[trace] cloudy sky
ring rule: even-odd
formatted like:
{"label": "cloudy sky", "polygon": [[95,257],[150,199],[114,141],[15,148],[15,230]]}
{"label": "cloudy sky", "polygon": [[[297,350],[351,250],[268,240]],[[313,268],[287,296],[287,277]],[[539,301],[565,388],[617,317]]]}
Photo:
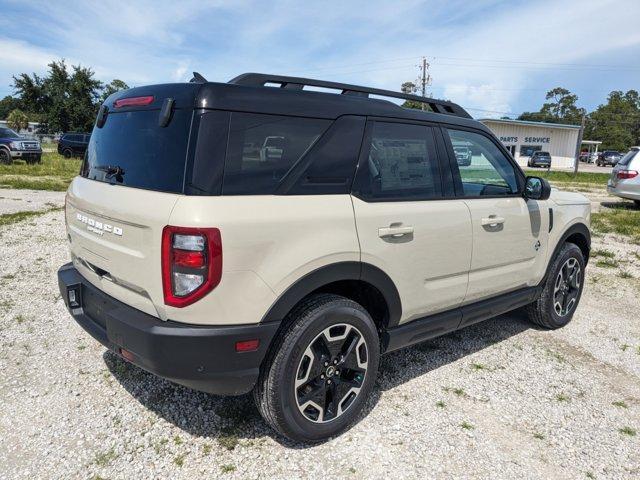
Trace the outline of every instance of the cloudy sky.
{"label": "cloudy sky", "polygon": [[195,69],[211,81],[225,81],[242,72],[253,71],[312,77],[398,90],[402,82],[416,79],[421,56],[427,56],[433,81],[430,95],[461,103],[476,117],[495,116],[539,108],[548,89],[561,85],[579,94],[581,106],[592,108],[603,102],[609,90],[640,89],[640,0],[536,0],[339,1],[302,2],[298,0],[138,1],[0,1],[0,97],[11,93],[12,75],[22,72],[43,73],[51,60],[65,58],[71,63],[91,67],[103,82],[117,77],[132,85],[188,80]]}

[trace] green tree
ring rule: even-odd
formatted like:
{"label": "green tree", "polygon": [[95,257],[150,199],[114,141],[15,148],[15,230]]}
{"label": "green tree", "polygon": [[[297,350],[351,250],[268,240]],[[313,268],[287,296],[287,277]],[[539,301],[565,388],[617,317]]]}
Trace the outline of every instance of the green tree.
{"label": "green tree", "polygon": [[640,144],[640,97],[637,91],[631,89],[625,93],[621,91],[613,91],[608,95],[606,104],[599,105],[597,109],[589,114],[585,130],[585,137],[594,140],[602,140],[602,149],[625,151],[631,146]]}
{"label": "green tree", "polygon": [[14,109],[7,117],[7,124],[9,127],[17,132],[19,132],[24,129],[27,129],[29,120],[27,115],[22,111],[18,109]]}
{"label": "green tree", "polygon": [[547,92],[545,99],[546,101],[538,112],[525,112],[518,117],[519,120],[535,121],[553,123],[580,124],[582,115],[586,113],[585,109],[576,106],[579,97],[563,87],[557,87]]}
{"label": "green tree", "polygon": [[[401,90],[403,93],[415,95],[418,89],[414,82],[404,82],[401,86]],[[419,110],[423,109],[423,103],[417,101],[411,100],[407,100],[401,105],[405,108],[419,109]]]}
{"label": "green tree", "polygon": [[41,122],[41,131],[48,132],[84,131],[91,129],[97,111],[99,98],[103,88],[103,83],[94,78],[94,73],[90,68],[78,66],[72,66],[70,71],[63,59],[49,64],[49,70],[46,76],[42,77],[35,74],[31,76],[25,73],[14,77],[14,88],[22,103],[24,110],[37,121]]}
{"label": "green tree", "polygon": [[6,119],[10,112],[16,109],[20,109],[22,106],[20,99],[16,98],[12,96],[5,96],[0,102],[0,119]]}
{"label": "green tree", "polygon": [[100,99],[100,103],[103,103],[109,96],[118,91],[128,89],[130,88],[125,82],[119,79],[113,79],[110,83],[106,84],[104,88]]}

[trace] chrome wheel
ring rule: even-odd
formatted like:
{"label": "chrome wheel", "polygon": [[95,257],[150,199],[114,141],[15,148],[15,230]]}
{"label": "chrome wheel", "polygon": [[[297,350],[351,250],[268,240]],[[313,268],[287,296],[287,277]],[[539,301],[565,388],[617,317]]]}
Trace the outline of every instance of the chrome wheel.
{"label": "chrome wheel", "polygon": [[325,329],[313,339],[307,347],[299,363],[296,373],[294,392],[298,409],[306,419],[316,423],[327,423],[341,416],[352,405],[359,394],[367,374],[368,358],[368,348],[363,335],[356,327],[348,324],[336,324]]}
{"label": "chrome wheel", "polygon": [[555,312],[558,316],[563,317],[569,314],[576,305],[581,286],[581,268],[577,258],[569,258],[561,267],[555,281],[553,299]]}

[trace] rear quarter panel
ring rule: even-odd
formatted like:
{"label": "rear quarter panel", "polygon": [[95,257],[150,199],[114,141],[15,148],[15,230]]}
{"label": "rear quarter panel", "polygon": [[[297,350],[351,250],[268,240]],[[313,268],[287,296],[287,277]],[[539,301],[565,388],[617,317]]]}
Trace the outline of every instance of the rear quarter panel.
{"label": "rear quarter panel", "polygon": [[223,257],[223,273],[221,283],[203,299],[185,308],[166,307],[167,318],[193,324],[249,324],[259,322],[280,295],[304,275],[323,266],[344,261],[360,261],[360,255],[351,201],[348,195],[285,196],[265,195],[261,196],[225,196],[213,197],[181,196],[176,204],[170,219],[170,225],[198,227],[215,227],[221,230]]}

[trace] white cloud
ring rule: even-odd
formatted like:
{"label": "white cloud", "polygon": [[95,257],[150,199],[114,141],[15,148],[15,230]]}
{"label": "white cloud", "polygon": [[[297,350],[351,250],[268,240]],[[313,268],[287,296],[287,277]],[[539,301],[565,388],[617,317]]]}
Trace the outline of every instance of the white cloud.
{"label": "white cloud", "polygon": [[[549,63],[593,63],[594,55],[605,55],[618,50],[640,48],[640,33],[635,24],[640,15],[639,1],[540,0],[516,5],[498,0],[417,1],[299,2],[295,0],[186,2],[162,1],[119,2],[115,0],[52,2],[42,1],[23,5],[34,15],[19,15],[23,25],[16,35],[23,40],[0,39],[0,87],[10,84],[11,75],[22,71],[42,71],[50,60],[63,57],[92,67],[103,82],[119,77],[131,85],[187,80],[193,68],[212,80],[224,81],[244,71],[261,71],[317,77],[398,90],[400,83],[416,78],[419,56],[431,56],[434,96],[443,96],[467,107],[506,112],[515,110],[524,89],[545,89],[539,78],[561,79],[567,71],[550,69]],[[613,26],[612,35],[594,34],[597,26]],[[480,59],[522,60],[522,64],[476,61]],[[546,67],[530,65],[526,62],[544,62]],[[12,23],[10,13],[2,34]],[[603,74],[595,71],[594,82]]]}

